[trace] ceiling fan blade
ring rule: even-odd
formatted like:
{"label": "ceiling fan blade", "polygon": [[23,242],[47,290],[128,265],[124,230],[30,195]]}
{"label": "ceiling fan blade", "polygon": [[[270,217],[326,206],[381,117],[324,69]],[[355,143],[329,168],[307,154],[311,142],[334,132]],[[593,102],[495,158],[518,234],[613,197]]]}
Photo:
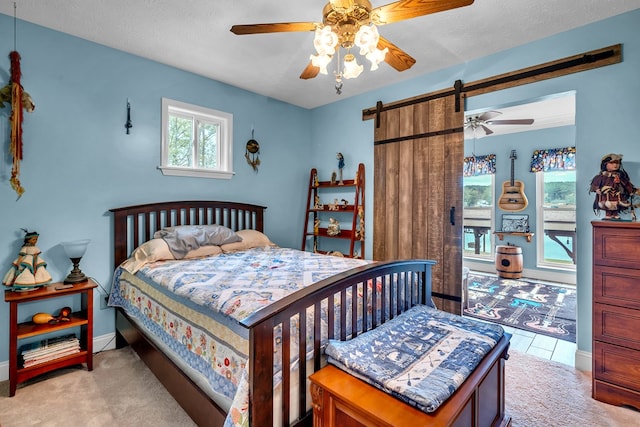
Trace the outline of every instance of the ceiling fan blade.
{"label": "ceiling fan blade", "polygon": [[485,132],[486,135],[490,135],[494,133],[492,130],[483,124],[479,125],[482,127]]}
{"label": "ceiling fan blade", "polygon": [[501,112],[497,111],[486,111],[477,116],[477,120],[485,122],[489,121],[494,118],[497,117],[502,114]]}
{"label": "ceiling fan blade", "polygon": [[315,77],[319,74],[320,68],[321,67],[314,66],[311,61],[310,61],[306,68],[303,71],[300,76],[301,79],[310,79]]}
{"label": "ceiling fan blade", "polygon": [[297,22],[295,23],[279,23],[257,24],[235,25],[232,26],[230,31],[237,35],[258,34],[267,33],[288,32],[292,32],[315,31],[317,27],[322,24],[311,22]]}
{"label": "ceiling fan blade", "polygon": [[404,71],[410,68],[415,64],[416,60],[405,52],[386,39],[380,35],[379,40],[377,47],[382,50],[387,47],[389,50],[385,57],[385,61],[392,67],[398,71]]}
{"label": "ceiling fan blade", "polygon": [[382,25],[448,10],[470,5],[475,1],[473,0],[402,0],[372,9],[370,16],[373,23],[377,25]]}
{"label": "ceiling fan blade", "polygon": [[530,125],[534,123],[534,119],[511,119],[507,120],[489,120],[485,123],[495,125]]}

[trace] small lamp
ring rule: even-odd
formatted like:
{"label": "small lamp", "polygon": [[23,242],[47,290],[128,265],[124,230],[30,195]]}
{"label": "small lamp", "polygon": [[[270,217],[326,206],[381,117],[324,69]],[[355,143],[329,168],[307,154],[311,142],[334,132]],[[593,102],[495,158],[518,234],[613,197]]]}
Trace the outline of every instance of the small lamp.
{"label": "small lamp", "polygon": [[80,283],[89,280],[79,268],[79,264],[86,251],[87,247],[90,242],[90,239],[85,239],[83,240],[79,240],[61,243],[67,256],[69,257],[73,264],[73,269],[65,279],[63,283],[71,284]]}

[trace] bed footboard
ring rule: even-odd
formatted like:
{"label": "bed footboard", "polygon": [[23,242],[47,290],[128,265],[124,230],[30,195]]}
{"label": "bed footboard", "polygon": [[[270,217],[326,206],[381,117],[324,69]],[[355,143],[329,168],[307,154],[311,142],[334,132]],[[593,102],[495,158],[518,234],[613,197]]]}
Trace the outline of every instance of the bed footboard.
{"label": "bed footboard", "polygon": [[[316,283],[281,300],[247,318],[242,322],[250,331],[249,379],[250,387],[250,424],[256,426],[273,425],[274,411],[281,412],[281,424],[288,427],[289,422],[311,425],[311,411],[306,409],[309,390],[307,376],[323,367],[323,338],[345,339],[356,336],[380,325],[418,304],[433,306],[431,299],[431,267],[436,262],[427,260],[406,260],[371,264],[353,269]],[[313,369],[308,371],[305,363],[299,363],[296,370],[290,365],[289,358],[285,357],[278,362],[282,363],[282,408],[274,408],[273,384],[276,341],[281,341],[282,355],[289,355],[292,350],[292,335],[299,340],[297,359],[303,361],[307,359],[307,350],[312,346]],[[298,376],[298,388],[291,393],[292,373]],[[299,414],[290,414],[291,406],[302,408]],[[297,405],[291,405],[291,395],[298,399]],[[326,313],[326,322],[321,319],[323,309]],[[281,337],[276,335],[276,330],[281,330]],[[308,336],[312,336],[312,342],[308,342]]]}

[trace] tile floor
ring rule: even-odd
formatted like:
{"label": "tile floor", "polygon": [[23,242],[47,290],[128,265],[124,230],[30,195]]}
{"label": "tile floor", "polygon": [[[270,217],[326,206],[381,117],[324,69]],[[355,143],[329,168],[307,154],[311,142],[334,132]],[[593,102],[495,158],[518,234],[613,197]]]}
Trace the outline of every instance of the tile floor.
{"label": "tile floor", "polygon": [[571,366],[575,366],[575,353],[577,348],[576,343],[566,341],[507,326],[503,326],[506,332],[511,333],[512,335],[510,348],[525,353],[549,360],[551,360]]}

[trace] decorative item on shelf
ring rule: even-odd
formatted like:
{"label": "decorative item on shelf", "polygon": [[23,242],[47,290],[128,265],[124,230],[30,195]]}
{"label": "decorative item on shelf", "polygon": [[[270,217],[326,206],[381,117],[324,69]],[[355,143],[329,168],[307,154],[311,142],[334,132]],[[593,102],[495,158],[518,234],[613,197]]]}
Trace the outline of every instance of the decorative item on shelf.
{"label": "decorative item on shelf", "polygon": [[70,307],[64,307],[60,309],[60,312],[57,317],[47,313],[37,313],[32,316],[33,323],[38,324],[56,324],[62,322],[69,322],[72,311]]}
{"label": "decorative item on shelf", "polygon": [[337,173],[334,171],[333,170],[331,177],[331,184],[334,185],[337,183]]}
{"label": "decorative item on shelf", "polygon": [[345,165],[344,157],[342,153],[338,151],[337,156],[338,162],[339,176],[339,180],[338,185],[344,185],[343,178],[343,169]]}
{"label": "decorative item on shelf", "polygon": [[347,209],[347,208],[349,204],[349,202],[345,199],[341,199],[342,204],[341,207],[343,209]]}
{"label": "decorative item on shelf", "polygon": [[344,254],[339,251],[331,251],[326,254],[328,255],[338,257],[344,257]]}
{"label": "decorative item on shelf", "polygon": [[79,283],[88,280],[87,276],[80,270],[79,265],[81,259],[85,254],[87,247],[90,242],[90,239],[85,239],[81,240],[71,241],[61,243],[67,256],[69,257],[73,265],[73,269],[65,279],[63,283],[72,284]]}
{"label": "decorative item on shelf", "polygon": [[32,113],[35,109],[35,105],[29,94],[23,88],[20,81],[21,77],[20,56],[16,49],[16,4],[14,1],[14,50],[10,52],[9,56],[10,60],[10,80],[8,84],[0,90],[0,108],[4,108],[4,102],[7,102],[11,107],[11,113],[9,117],[10,125],[10,135],[9,152],[13,158],[10,182],[12,188],[16,193],[19,199],[25,191],[21,184],[19,179],[20,171],[20,162],[23,158],[23,142],[22,137],[23,109]]}
{"label": "decorative item on shelf", "polygon": [[327,229],[327,235],[331,236],[335,236],[339,235],[341,231],[340,228],[339,221],[334,218],[329,218],[329,223]]}
{"label": "decorative item on shelf", "polygon": [[314,220],[314,233],[317,234],[318,234],[319,230],[319,227],[321,222],[322,221],[318,218]]}
{"label": "decorative item on shelf", "polygon": [[314,173],[313,184],[314,187],[318,187],[319,185],[319,181],[318,174],[316,173]]}
{"label": "decorative item on shelf", "polygon": [[254,138],[254,130],[252,129],[251,139],[246,143],[246,148],[245,157],[249,165],[253,168],[254,172],[258,173],[258,167],[261,163],[260,158],[259,160],[260,148],[259,144]]}
{"label": "decorative item on shelf", "polygon": [[528,220],[530,215],[520,214],[502,214],[502,232],[520,232],[526,233],[530,232]]}
{"label": "decorative item on shelf", "polygon": [[358,213],[359,223],[356,230],[356,238],[362,241],[364,241],[365,237],[365,231],[364,214],[364,210],[363,206],[358,206]]}
{"label": "decorative item on shelf", "polygon": [[339,209],[339,204],[338,199],[334,199],[333,203],[329,203],[328,206],[328,210],[331,211],[338,211]]}
{"label": "decorative item on shelf", "polygon": [[600,173],[593,178],[590,185],[590,193],[595,191],[596,195],[593,205],[594,212],[598,215],[600,210],[605,210],[605,220],[621,220],[620,214],[625,212],[631,210],[632,220],[636,220],[635,208],[639,206],[633,204],[633,195],[640,195],[640,189],[634,187],[630,180],[629,176],[622,166],[622,159],[623,155],[610,153],[602,157],[600,165]]}
{"label": "decorative item on shelf", "polygon": [[131,107],[129,99],[127,99],[126,110],[127,108],[127,118],[126,122],[124,126],[126,130],[126,135],[130,134],[130,129],[133,127],[131,119]]}
{"label": "decorative item on shelf", "polygon": [[323,209],[324,205],[321,203],[320,198],[317,194],[314,198],[314,209]]}
{"label": "decorative item on shelf", "polygon": [[18,257],[14,260],[10,269],[5,275],[2,283],[6,286],[10,287],[15,291],[27,291],[36,289],[51,282],[52,278],[46,269],[47,263],[40,257],[41,251],[36,245],[39,235],[37,232],[30,232],[25,229],[21,229],[25,232],[24,243],[19,252]]}

